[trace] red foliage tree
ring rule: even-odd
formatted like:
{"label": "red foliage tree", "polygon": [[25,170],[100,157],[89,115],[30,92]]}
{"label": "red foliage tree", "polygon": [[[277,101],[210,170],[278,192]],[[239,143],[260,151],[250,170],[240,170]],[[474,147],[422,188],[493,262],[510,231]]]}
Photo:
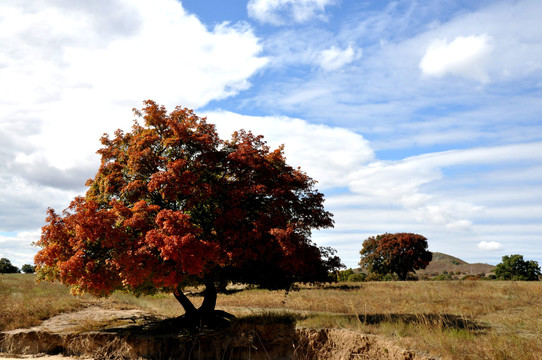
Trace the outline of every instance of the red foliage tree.
{"label": "red foliage tree", "polygon": [[365,240],[361,252],[360,250],[361,258],[360,265],[372,272],[384,275],[390,273],[396,273],[401,280],[406,280],[408,273],[415,270],[421,269],[425,269],[432,259],[432,253],[427,250],[428,245],[425,237],[421,235],[409,233],[398,233],[392,234],[386,233],[386,234],[370,237]]}
{"label": "red foliage tree", "polygon": [[[86,292],[99,296],[106,296],[117,290],[129,291],[137,295],[171,291],[190,317],[213,313],[218,292],[228,281],[255,284],[268,289],[287,289],[296,281],[327,281],[328,272],[339,266],[340,262],[332,249],[316,247],[310,240],[311,229],[333,227],[332,214],[323,209],[324,196],[314,189],[315,182],[303,172],[286,164],[282,148],[271,151],[261,137],[242,131],[236,132],[229,141],[220,140],[213,126],[189,110],[178,107],[170,113],[152,101],[146,101],[143,109],[134,113],[145,121],[143,126],[136,120],[131,133],[117,131],[112,139],[107,135],[102,136],[101,165],[94,179],[87,181],[88,191],[84,197],[77,197],[60,216],[50,208],[38,247],[42,247],[35,258],[39,277],[48,280],[58,280],[71,286],[74,293]],[[205,284],[203,305],[197,310],[182,291],[188,284]]]}

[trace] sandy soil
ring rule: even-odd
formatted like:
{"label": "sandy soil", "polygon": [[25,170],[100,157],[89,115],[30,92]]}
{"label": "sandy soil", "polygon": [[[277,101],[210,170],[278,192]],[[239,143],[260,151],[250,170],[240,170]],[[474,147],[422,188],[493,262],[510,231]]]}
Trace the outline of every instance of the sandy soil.
{"label": "sandy soil", "polygon": [[129,310],[107,309],[94,306],[79,311],[61,314],[52,318],[46,320],[40,325],[31,329],[38,331],[45,331],[57,333],[67,333],[87,328],[96,328],[101,324],[106,325],[114,322],[116,326],[129,325],[145,321],[161,319],[156,316],[148,312],[133,309]]}
{"label": "sandy soil", "polygon": [[43,356],[37,355],[33,356],[29,355],[20,355],[22,356],[16,358],[12,357],[5,357],[0,354],[0,359],[5,360],[13,360],[30,359],[51,360],[92,360],[89,358],[81,358],[67,357],[60,355],[53,355],[55,356],[47,355]]}

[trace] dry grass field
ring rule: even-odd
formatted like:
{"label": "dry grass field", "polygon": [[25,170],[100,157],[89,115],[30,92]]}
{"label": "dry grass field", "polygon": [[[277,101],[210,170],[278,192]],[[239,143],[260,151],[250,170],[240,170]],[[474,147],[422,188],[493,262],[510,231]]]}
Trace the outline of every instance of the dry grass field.
{"label": "dry grass field", "polygon": [[[399,346],[416,350],[442,359],[512,359],[527,360],[542,359],[542,282],[462,281],[419,281],[415,282],[374,282],[330,285],[325,287],[301,286],[299,290],[288,293],[267,291],[255,289],[232,289],[231,293],[219,295],[217,307],[239,316],[292,313],[297,320],[297,326],[316,328],[345,328],[386,337]],[[66,288],[59,284],[41,283],[35,286],[32,275],[0,275],[0,330],[31,326],[54,314],[79,308],[92,304],[100,304],[106,307],[140,308],[169,316],[177,316],[183,313],[173,296],[163,295],[136,298],[127,294],[117,293],[108,299],[76,298],[70,295]],[[193,295],[194,302],[202,301],[198,296]]]}

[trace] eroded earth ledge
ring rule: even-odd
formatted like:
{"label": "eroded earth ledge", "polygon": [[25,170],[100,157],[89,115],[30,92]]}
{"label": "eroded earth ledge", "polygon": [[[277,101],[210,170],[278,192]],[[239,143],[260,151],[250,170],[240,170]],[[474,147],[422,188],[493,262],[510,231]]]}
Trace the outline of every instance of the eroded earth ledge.
{"label": "eroded earth ledge", "polygon": [[407,350],[401,349],[378,337],[341,329],[311,329],[297,328],[291,323],[271,323],[261,324],[237,322],[231,326],[217,331],[175,331],[175,320],[161,318],[141,310],[109,310],[96,307],[92,307],[81,311],[63,314],[47,320],[40,326],[28,329],[21,329],[0,333],[0,352],[4,354],[23,355],[58,354],[96,359],[293,359],[352,359],[427,360],[431,358]]}

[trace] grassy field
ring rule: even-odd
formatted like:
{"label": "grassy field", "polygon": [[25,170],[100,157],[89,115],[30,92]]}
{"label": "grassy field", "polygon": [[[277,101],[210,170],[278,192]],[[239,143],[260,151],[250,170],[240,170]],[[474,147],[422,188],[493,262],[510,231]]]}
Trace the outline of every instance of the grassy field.
{"label": "grassy field", "polygon": [[[233,291],[229,294],[219,294],[217,307],[239,316],[253,315],[263,312],[294,313],[298,326],[319,328],[324,327],[344,328],[384,336],[393,340],[397,345],[416,350],[446,359],[542,359],[542,282],[457,281],[442,281],[438,282],[420,281],[416,282],[372,282],[322,287],[305,287],[289,293],[264,291],[259,289]],[[0,330],[30,326],[56,313],[77,309],[91,303],[111,307],[142,308],[169,316],[182,315],[181,307],[171,295],[163,295],[136,298],[127,294],[118,293],[107,299],[93,299],[89,297],[72,297],[63,285],[43,283],[34,284],[32,275],[0,275]],[[193,296],[193,301],[197,303],[202,299],[197,296]]]}

